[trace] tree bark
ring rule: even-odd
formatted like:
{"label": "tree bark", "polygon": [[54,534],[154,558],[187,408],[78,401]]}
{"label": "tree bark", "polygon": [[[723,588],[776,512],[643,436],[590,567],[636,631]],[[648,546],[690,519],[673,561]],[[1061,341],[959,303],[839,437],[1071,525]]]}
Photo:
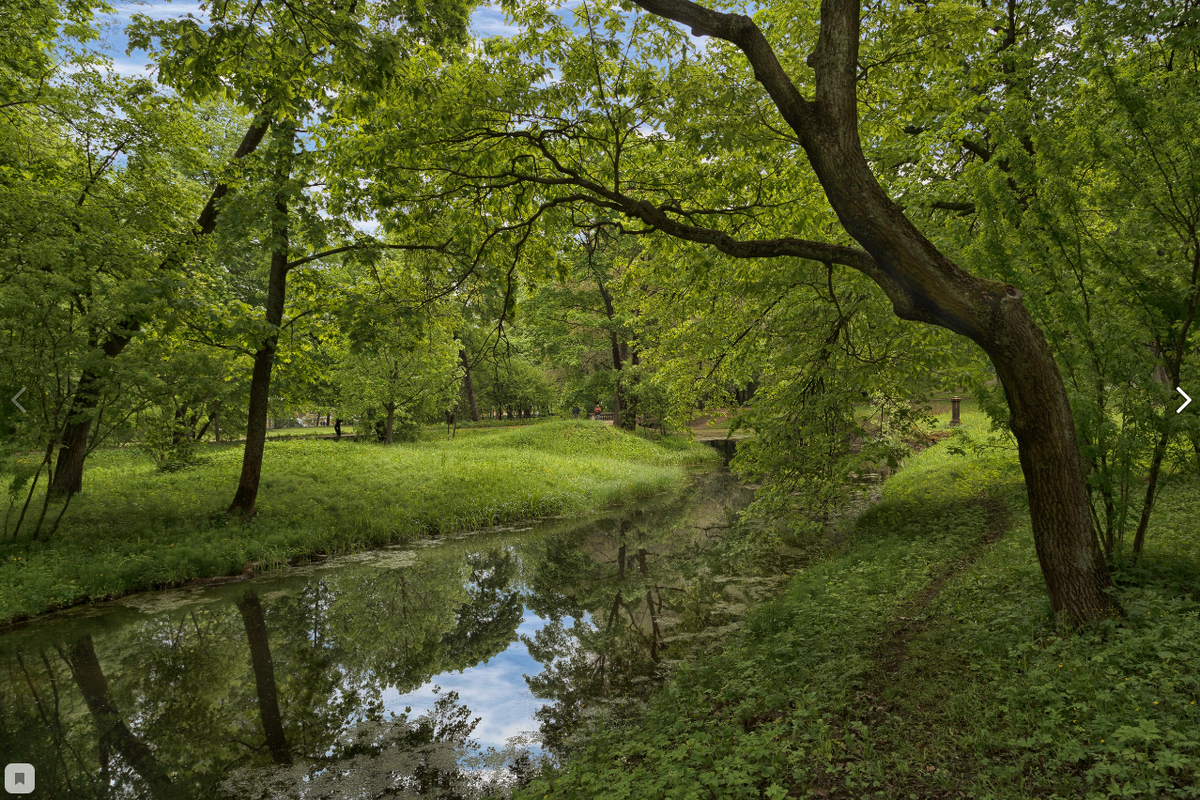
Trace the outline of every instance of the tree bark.
{"label": "tree bark", "polygon": [[81,375],[80,382],[72,399],[71,415],[73,419],[64,426],[50,490],[52,495],[61,496],[82,492],[82,480],[93,416],[98,404],[97,375],[87,370]]}
{"label": "tree bark", "polygon": [[[636,431],[638,412],[637,408],[636,393],[630,389],[636,382],[636,377],[627,380],[623,379],[619,387],[622,397],[622,418],[620,426],[629,431]],[[622,347],[625,357],[625,362],[634,367],[639,366],[640,360],[635,341]]]}
{"label": "tree bark", "polygon": [[132,734],[110,698],[106,678],[98,661],[91,636],[86,634],[71,647],[66,658],[75,681],[96,724],[101,740],[112,744],[125,760],[148,786],[153,797],[165,798],[174,796],[172,782],[164,769],[159,765],[151,748]]}
{"label": "tree bark", "polygon": [[288,272],[289,239],[288,202],[286,183],[290,175],[295,129],[289,122],[278,126],[280,161],[277,168],[272,231],[273,246],[269,271],[267,296],[264,311],[269,333],[255,355],[253,367],[242,469],[237,490],[228,511],[248,517],[255,513],[264,451],[269,407],[270,380],[286,301],[286,283]]}
{"label": "tree bark", "polygon": [[623,414],[626,404],[622,378],[623,362],[621,343],[614,322],[616,314],[612,296],[597,272],[596,276],[597,284],[604,306],[606,316],[610,323],[609,334],[613,365],[616,382],[613,404],[613,426],[620,428],[624,427],[623,422]]}
{"label": "tree bark", "polygon": [[[787,239],[764,243],[763,252],[786,245],[798,255],[851,266],[869,276],[888,296],[898,317],[939,325],[974,340],[989,356],[1005,389],[1029,499],[1036,550],[1054,612],[1076,625],[1109,613],[1116,608],[1107,591],[1112,583],[1093,526],[1075,428],[1063,381],[1043,335],[1023,305],[1020,291],[1011,285],[979,278],[960,269],[917,230],[879,184],[862,152],[859,137],[857,95],[860,8],[858,0],[821,0],[818,43],[807,61],[816,77],[813,100],[802,97],[754,21],[743,15],[716,12],[687,0],[634,0],[642,9],[690,26],[694,34],[720,37],[741,49],[787,124],[794,130],[843,228],[866,252],[832,252],[833,246]],[[683,238],[702,240],[697,233],[648,203],[629,203],[624,212]],[[705,234],[710,242],[736,251],[726,235]]]}
{"label": "tree bark", "polygon": [[476,422],[480,422],[480,414],[473,384],[470,362],[465,350],[460,348],[459,357],[464,369],[464,388],[469,404],[472,421]]}
{"label": "tree bark", "polygon": [[394,440],[394,418],[396,406],[394,402],[390,402],[385,404],[386,415],[384,427],[384,442],[389,445],[393,444]]}
{"label": "tree bark", "polygon": [[[99,371],[89,368],[82,372],[73,395],[62,437],[63,446],[59,453],[50,490],[57,495],[81,493],[83,470],[94,413],[98,406],[102,377]],[[193,241],[214,231],[218,216],[217,204],[229,192],[229,185],[220,181],[214,188],[193,229]],[[117,357],[132,340],[141,327],[142,320],[134,318],[117,326],[100,347],[105,360]],[[253,121],[231,160],[235,161],[245,158],[257,149],[268,127],[268,118],[264,117]],[[185,245],[167,255],[160,264],[160,269],[181,262]]]}
{"label": "tree bark", "polygon": [[1168,432],[1164,431],[1156,442],[1153,452],[1144,500],[1133,544],[1132,551],[1136,561],[1140,566],[1142,559],[1145,539],[1151,515],[1157,496],[1157,485],[1160,475],[1162,463],[1165,456],[1170,437]]}
{"label": "tree bark", "polygon": [[279,764],[290,764],[292,759],[287,743],[278,701],[275,673],[262,606],[256,593],[252,589],[236,602],[244,623],[256,685],[260,717],[267,745],[274,761]]}

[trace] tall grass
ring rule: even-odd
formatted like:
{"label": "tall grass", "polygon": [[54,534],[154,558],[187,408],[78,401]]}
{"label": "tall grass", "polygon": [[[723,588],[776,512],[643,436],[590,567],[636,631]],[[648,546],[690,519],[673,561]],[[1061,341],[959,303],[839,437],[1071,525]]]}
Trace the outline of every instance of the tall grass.
{"label": "tall grass", "polygon": [[471,530],[529,518],[575,513],[647,496],[679,482],[687,465],[711,463],[717,454],[699,444],[660,445],[590,422],[554,422],[519,429],[477,433],[465,439],[390,446],[320,440],[268,442],[259,498],[259,516],[247,522],[226,518],[224,511],[238,480],[242,450],[237,445],[208,448],[201,465],[175,473],[158,473],[148,458],[132,448],[101,451],[92,456],[85,478],[85,492],[74,499],[57,533],[50,542],[0,542],[0,621],[9,621],[77,602],[204,577],[237,574],[250,564],[264,569],[317,553],[340,553],[454,531]]}

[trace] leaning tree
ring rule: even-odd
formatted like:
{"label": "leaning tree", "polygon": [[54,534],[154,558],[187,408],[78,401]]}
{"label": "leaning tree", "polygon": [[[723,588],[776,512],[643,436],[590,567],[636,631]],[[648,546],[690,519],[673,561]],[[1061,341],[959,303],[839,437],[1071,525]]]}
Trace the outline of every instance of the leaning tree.
{"label": "leaning tree", "polygon": [[[887,295],[898,318],[935,325],[971,339],[989,356],[1007,399],[1032,515],[1033,538],[1054,612],[1075,625],[1117,610],[1108,592],[1111,580],[1094,531],[1070,402],[1045,336],[1026,308],[1019,287],[973,275],[956,265],[906,216],[905,210],[888,195],[864,151],[859,86],[868,68],[860,54],[861,10],[858,0],[822,0],[818,17],[803,5],[760,12],[761,28],[752,17],[723,12],[687,0],[632,0],[652,17],[585,5],[572,28],[550,10],[513,8],[527,25],[541,28],[509,42],[489,41],[475,72],[441,70],[421,100],[441,113],[431,116],[423,139],[398,135],[383,116],[378,122],[380,135],[393,135],[390,161],[380,169],[414,170],[433,176],[427,202],[493,197],[488,217],[497,225],[549,219],[584,228],[595,219],[595,208],[627,221],[618,225],[626,234],[660,234],[715,248],[733,259],[802,259],[867,275]],[[701,151],[679,156],[685,142],[680,118],[724,119],[726,143],[720,157]],[[686,25],[697,36],[722,40],[696,55],[715,65],[705,73],[679,56],[682,36],[668,21]],[[782,210],[798,197],[824,195],[826,217],[820,224],[792,220]],[[872,34],[886,37],[885,9],[873,8]],[[775,156],[764,158],[762,130],[772,137]],[[911,28],[896,56],[916,41]],[[811,55],[797,59],[795,50],[811,43]],[[435,131],[434,116],[450,121]]]}

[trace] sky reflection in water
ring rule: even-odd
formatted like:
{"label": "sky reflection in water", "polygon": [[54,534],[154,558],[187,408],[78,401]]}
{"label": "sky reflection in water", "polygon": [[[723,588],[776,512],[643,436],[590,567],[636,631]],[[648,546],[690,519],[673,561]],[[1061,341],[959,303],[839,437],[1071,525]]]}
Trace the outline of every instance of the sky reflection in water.
{"label": "sky reflection in water", "polygon": [[[503,749],[511,739],[537,733],[538,723],[534,714],[544,703],[533,696],[524,676],[541,674],[543,666],[530,655],[524,643],[519,638],[501,652],[487,660],[460,671],[448,671],[436,675],[419,688],[402,694],[392,687],[383,692],[384,709],[399,715],[409,708],[411,717],[432,712],[436,697],[434,689],[457,692],[462,703],[471,709],[472,717],[480,720],[471,737],[483,748]],[[532,636],[546,625],[546,621],[524,607],[523,618],[517,630],[518,635]],[[530,750],[539,754],[541,746],[533,745]]]}
{"label": "sky reflection in water", "polygon": [[703,531],[723,518],[727,502],[742,506],[749,498],[728,477],[710,476],[688,493],[585,519],[555,521],[528,529],[446,539],[415,550],[382,550],[218,587],[147,594],[0,634],[0,751],[9,761],[34,763],[46,797],[91,800],[109,796],[191,798],[249,797],[383,797],[399,789],[478,797],[474,753],[504,750],[502,761],[484,759],[493,775],[524,763],[510,745],[520,736],[529,756],[560,755],[582,731],[580,721],[598,703],[644,695],[669,648],[664,625],[687,624],[680,592],[663,592],[698,579],[702,565],[693,558],[663,558],[678,531]]}

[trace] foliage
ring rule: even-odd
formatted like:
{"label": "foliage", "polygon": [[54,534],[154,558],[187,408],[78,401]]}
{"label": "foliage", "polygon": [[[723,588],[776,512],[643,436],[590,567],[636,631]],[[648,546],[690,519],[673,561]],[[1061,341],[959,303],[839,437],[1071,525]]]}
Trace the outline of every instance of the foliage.
{"label": "foliage", "polygon": [[684,660],[668,688],[625,725],[599,717],[565,766],[546,770],[518,797],[638,798],[826,796],[843,790],[865,799],[952,794],[984,798],[1043,796],[1126,797],[1193,797],[1200,766],[1200,684],[1187,665],[1200,656],[1200,621],[1194,520],[1180,525],[1194,505],[1194,480],[1164,491],[1162,522],[1146,559],[1160,572],[1157,584],[1117,590],[1130,615],[1073,634],[1057,628],[1049,612],[1028,527],[1018,468],[1010,450],[955,447],[944,442],[913,456],[837,550],[798,572],[778,598],[753,611],[721,653]]}
{"label": "foliage", "polygon": [[[1191,13],[1184,4],[1154,1],[1123,6],[1086,1],[1046,7],[1019,3],[995,29],[1003,35],[997,59],[983,48],[989,35],[958,9],[951,11],[958,26],[949,44],[962,71],[942,71],[932,88],[917,61],[886,67],[896,102],[908,111],[906,127],[881,130],[879,157],[894,193],[912,199],[934,196],[910,205],[926,230],[966,268],[1020,286],[1027,305],[1043,326],[1065,379],[1086,464],[1095,524],[1110,560],[1140,548],[1162,475],[1195,468],[1196,416],[1173,414],[1181,400],[1174,387],[1187,386],[1195,372],[1196,310],[1200,295],[1199,250],[1194,232],[1200,222],[1200,199],[1193,125],[1200,72]],[[1001,391],[978,374],[977,392],[998,421],[1008,413]]]}

